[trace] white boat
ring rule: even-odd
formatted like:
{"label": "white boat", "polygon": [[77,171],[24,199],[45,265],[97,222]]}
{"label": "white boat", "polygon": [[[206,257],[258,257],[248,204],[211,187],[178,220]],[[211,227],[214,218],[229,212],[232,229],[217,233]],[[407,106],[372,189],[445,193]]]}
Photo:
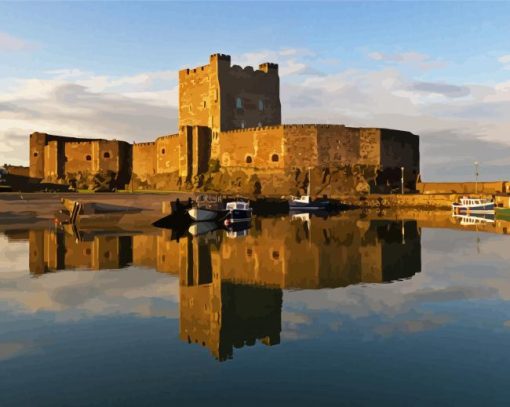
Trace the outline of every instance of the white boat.
{"label": "white boat", "polygon": [[228,202],[225,207],[226,214],[224,222],[227,226],[232,224],[242,222],[250,222],[252,215],[252,208],[250,208],[249,202],[241,201],[237,200],[237,201]]}
{"label": "white boat", "polygon": [[461,197],[460,202],[456,202],[452,204],[452,214],[491,214],[495,213],[495,206],[494,201],[489,199],[483,198]]}
{"label": "white boat", "polygon": [[325,211],[329,210],[331,205],[330,201],[326,199],[312,200],[310,196],[311,192],[311,173],[309,168],[308,177],[307,194],[299,197],[291,196],[289,202],[289,207],[290,211],[298,211],[302,212],[307,211]]}
{"label": "white boat", "polygon": [[212,195],[202,194],[204,195],[199,195],[195,201],[195,204],[192,208],[188,209],[188,213],[192,220],[196,222],[204,222],[217,220],[224,216],[225,212],[222,201],[221,196],[216,195]]}
{"label": "white boat", "polygon": [[218,218],[219,214],[219,212],[220,211],[211,209],[194,207],[188,210],[188,213],[194,222],[203,222],[212,221]]}

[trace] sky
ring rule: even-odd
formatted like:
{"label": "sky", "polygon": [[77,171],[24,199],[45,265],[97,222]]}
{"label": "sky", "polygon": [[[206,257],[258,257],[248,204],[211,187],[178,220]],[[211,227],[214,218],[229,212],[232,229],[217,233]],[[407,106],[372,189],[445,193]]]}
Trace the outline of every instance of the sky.
{"label": "sky", "polygon": [[420,135],[422,180],[429,181],[474,179],[474,161],[479,161],[481,179],[510,179],[510,2],[289,2],[209,2],[15,2],[0,2],[0,163],[28,165],[28,136],[33,130],[68,136],[114,138],[133,142],[152,141],[158,136],[175,132],[177,127],[177,70],[206,64],[211,53],[231,54],[233,64],[258,66],[262,62],[277,62],[280,68],[283,123],[337,123],[352,126],[383,127],[408,130]]}

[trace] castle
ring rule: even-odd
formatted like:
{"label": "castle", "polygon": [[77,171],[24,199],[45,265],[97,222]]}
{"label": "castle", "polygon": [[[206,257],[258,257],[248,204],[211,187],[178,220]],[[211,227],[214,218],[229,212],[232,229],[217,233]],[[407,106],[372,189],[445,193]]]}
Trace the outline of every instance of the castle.
{"label": "castle", "polygon": [[[419,137],[409,132],[376,128],[356,128],[339,125],[300,124],[286,125],[281,123],[278,64],[262,63],[256,70],[251,67],[232,66],[230,56],[221,54],[210,55],[209,64],[192,69],[184,69],[179,72],[179,120],[178,133],[159,137],[153,142],[131,144],[120,140],[81,139],[34,133],[30,135],[30,177],[52,182],[68,183],[78,187],[88,187],[99,174],[110,174],[112,187],[120,189],[209,189],[235,193],[274,194],[295,193],[312,181],[313,194],[338,194],[350,192],[384,192],[400,186],[403,167],[406,188],[414,190],[419,171]],[[311,167],[311,181],[307,174]]]}

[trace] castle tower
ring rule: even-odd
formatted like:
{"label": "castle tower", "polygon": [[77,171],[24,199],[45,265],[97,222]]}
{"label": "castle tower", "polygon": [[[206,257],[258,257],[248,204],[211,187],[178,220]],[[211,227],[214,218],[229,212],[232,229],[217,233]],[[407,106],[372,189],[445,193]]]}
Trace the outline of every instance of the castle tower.
{"label": "castle tower", "polygon": [[179,72],[179,127],[186,126],[200,126],[209,127],[213,133],[236,129],[257,127],[281,124],[281,107],[279,95],[279,85],[278,64],[266,63],[259,65],[259,69],[255,70],[249,66],[243,68],[237,65],[231,66],[231,56],[220,54],[212,54],[208,65],[203,66],[192,69],[184,69]]}

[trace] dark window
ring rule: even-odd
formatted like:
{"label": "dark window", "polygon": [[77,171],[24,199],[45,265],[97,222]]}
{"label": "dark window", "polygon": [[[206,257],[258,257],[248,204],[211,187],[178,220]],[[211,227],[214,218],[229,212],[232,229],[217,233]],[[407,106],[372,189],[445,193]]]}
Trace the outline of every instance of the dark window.
{"label": "dark window", "polygon": [[87,161],[91,161],[91,156],[90,155],[86,155],[86,159]]}
{"label": "dark window", "polygon": [[272,252],[272,258],[275,260],[279,260],[279,251],[276,251],[276,250]]}
{"label": "dark window", "polygon": [[38,153],[36,152],[34,152],[33,155],[34,157],[38,157]]}
{"label": "dark window", "polygon": [[89,248],[85,249],[85,255],[91,255],[91,250],[92,249]]}
{"label": "dark window", "polygon": [[66,155],[64,158],[65,163],[66,162],[68,162],[68,158]]}
{"label": "dark window", "polygon": [[252,164],[252,158],[249,154],[247,157],[246,155],[246,163],[250,164],[251,162]]}
{"label": "dark window", "polygon": [[110,153],[109,152],[105,152],[104,154],[104,158],[110,158]]}
{"label": "dark window", "polygon": [[161,154],[165,154],[165,148],[162,148],[161,150]]}
{"label": "dark window", "polygon": [[277,162],[279,161],[279,157],[278,154],[273,154],[271,158],[272,162]]}

